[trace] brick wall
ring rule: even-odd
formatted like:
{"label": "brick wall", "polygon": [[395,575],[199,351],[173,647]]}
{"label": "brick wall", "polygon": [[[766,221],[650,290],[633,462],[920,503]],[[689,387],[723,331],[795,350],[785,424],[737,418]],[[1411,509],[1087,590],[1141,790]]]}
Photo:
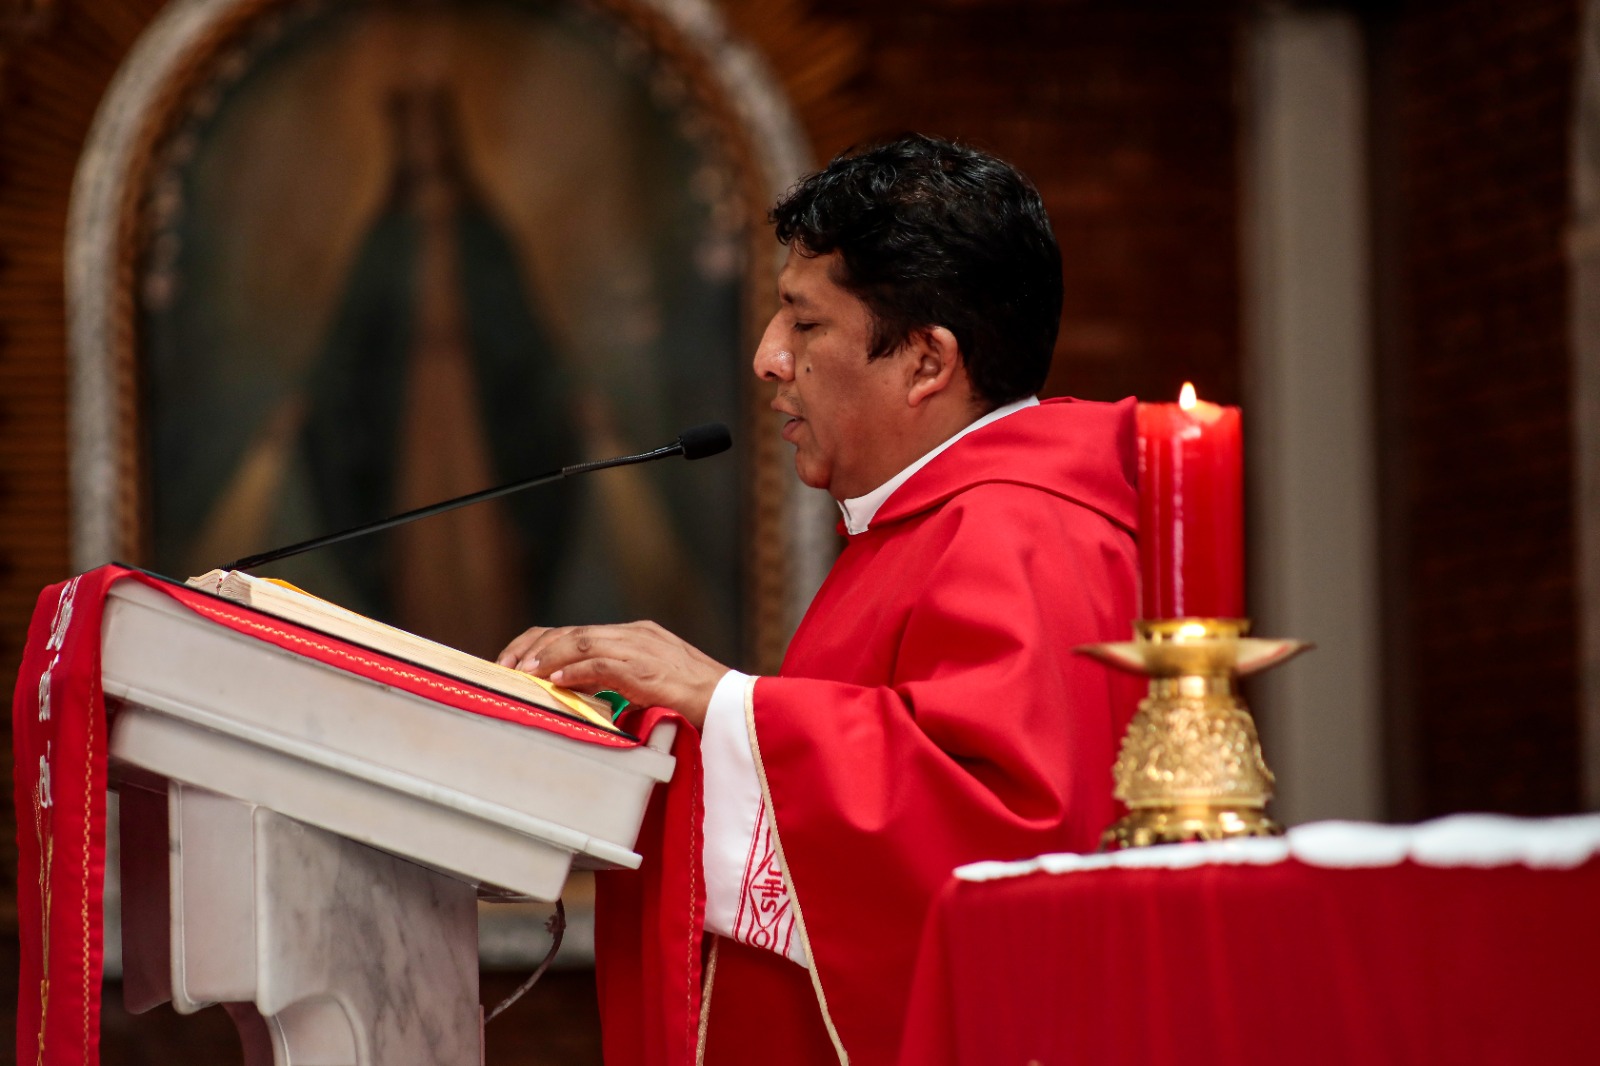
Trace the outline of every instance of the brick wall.
{"label": "brick wall", "polygon": [[1379,143],[1387,146],[1376,185],[1390,231],[1379,233],[1379,249],[1396,257],[1385,274],[1391,304],[1380,381],[1385,418],[1392,669],[1391,709],[1398,718],[1392,765],[1396,813],[1407,818],[1475,808],[1534,814],[1575,810],[1579,801],[1570,356],[1563,232],[1568,220],[1570,136],[1579,10],[1576,0],[1413,2],[1379,25],[1378,87],[1393,94],[1378,101]]}
{"label": "brick wall", "polygon": [[913,130],[964,139],[1016,163],[1038,183],[1064,251],[1066,296],[1063,326],[1048,392],[1100,399],[1175,397],[1184,377],[1193,377],[1204,396],[1231,403],[1239,399],[1239,295],[1235,72],[1239,4],[1099,1],[1074,3],[880,1],[870,5],[818,0],[808,6],[814,29],[846,43],[852,64],[821,99],[811,95],[815,72],[805,37],[748,15],[770,5],[764,0],[726,0],[732,22],[763,49],[794,98],[820,160],[861,139]]}

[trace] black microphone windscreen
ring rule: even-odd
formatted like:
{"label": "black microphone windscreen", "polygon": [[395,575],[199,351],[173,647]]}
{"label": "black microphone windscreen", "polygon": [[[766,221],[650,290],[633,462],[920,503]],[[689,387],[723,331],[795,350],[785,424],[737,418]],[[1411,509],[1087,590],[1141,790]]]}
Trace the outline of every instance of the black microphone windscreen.
{"label": "black microphone windscreen", "polygon": [[695,460],[723,452],[731,446],[732,440],[729,428],[724,423],[709,423],[692,427],[683,431],[678,438],[686,460]]}

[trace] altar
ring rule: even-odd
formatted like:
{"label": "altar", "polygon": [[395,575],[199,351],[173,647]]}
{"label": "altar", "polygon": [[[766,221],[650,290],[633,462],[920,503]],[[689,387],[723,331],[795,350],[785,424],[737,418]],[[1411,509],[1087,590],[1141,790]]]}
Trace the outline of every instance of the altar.
{"label": "altar", "polygon": [[1600,893],[1600,816],[1531,820],[1459,815],[1414,827],[1319,822],[1291,829],[1285,838],[1168,845],[1102,855],[1058,855],[1011,863],[981,863],[959,869],[935,903],[925,930],[901,1057],[902,1066],[1100,1063],[1253,1066],[1257,1064],[1571,1063],[1594,1061],[1599,1043],[1589,1013],[1600,990],[1600,927],[1593,910]]}

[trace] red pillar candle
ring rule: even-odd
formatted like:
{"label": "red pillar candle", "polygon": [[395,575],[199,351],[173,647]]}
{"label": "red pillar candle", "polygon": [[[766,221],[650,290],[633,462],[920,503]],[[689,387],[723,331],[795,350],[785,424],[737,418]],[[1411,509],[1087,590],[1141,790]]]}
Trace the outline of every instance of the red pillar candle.
{"label": "red pillar candle", "polygon": [[1139,531],[1143,616],[1148,619],[1187,617],[1243,618],[1242,445],[1240,409],[1196,400],[1192,385],[1185,383],[1179,403],[1138,405],[1140,527]]}

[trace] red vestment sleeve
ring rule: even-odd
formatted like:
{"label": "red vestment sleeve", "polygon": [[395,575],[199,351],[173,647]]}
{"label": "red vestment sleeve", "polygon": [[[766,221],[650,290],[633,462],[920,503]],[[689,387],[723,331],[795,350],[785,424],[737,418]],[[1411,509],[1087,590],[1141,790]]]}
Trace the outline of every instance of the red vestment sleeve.
{"label": "red vestment sleeve", "polygon": [[992,482],[971,488],[936,510],[853,537],[796,635],[781,677],[757,680],[751,704],[752,736],[820,1000],[853,1064],[894,1062],[920,933],[930,901],[956,865],[978,860],[1026,857],[1048,851],[1091,849],[1116,812],[1110,793],[1114,750],[1137,699],[1137,685],[1072,652],[1077,644],[1125,638],[1135,611],[1135,544],[1128,530],[1087,506],[1033,486]]}

